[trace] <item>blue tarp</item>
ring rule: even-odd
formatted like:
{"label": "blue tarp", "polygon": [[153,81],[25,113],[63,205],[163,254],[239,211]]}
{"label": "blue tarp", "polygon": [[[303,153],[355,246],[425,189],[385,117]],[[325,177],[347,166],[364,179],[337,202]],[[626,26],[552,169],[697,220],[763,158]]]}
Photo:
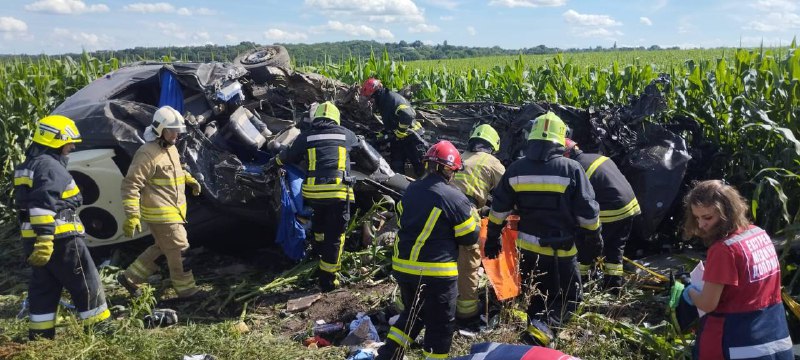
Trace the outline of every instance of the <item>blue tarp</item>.
{"label": "blue tarp", "polygon": [[285,254],[293,260],[299,260],[305,257],[305,240],[306,238],[305,229],[301,223],[297,220],[296,215],[303,210],[303,202],[301,190],[302,183],[305,175],[302,171],[295,167],[288,165],[283,167],[285,171],[285,175],[281,177],[281,216],[278,226],[276,238],[276,243],[282,247]]}
{"label": "blue tarp", "polygon": [[161,87],[161,92],[158,106],[160,107],[168,105],[177,111],[181,114],[184,114],[184,100],[181,85],[175,77],[173,73],[167,70],[163,69],[160,71]]}

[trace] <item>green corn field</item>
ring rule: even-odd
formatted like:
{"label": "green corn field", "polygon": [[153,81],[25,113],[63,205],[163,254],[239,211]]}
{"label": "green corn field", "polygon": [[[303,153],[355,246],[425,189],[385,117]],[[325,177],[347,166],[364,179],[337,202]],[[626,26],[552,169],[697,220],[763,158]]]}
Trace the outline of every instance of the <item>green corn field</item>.
{"label": "green corn field", "polygon": [[[718,155],[706,165],[709,177],[723,178],[739,188],[749,201],[755,222],[780,238],[793,239],[800,227],[800,74],[800,54],[794,42],[787,48],[676,50],[581,53],[406,62],[395,61],[386,51],[365,59],[353,58],[341,63],[323,63],[303,68],[351,84],[356,84],[371,76],[379,77],[387,87],[397,89],[415,84],[415,101],[491,101],[514,104],[542,101],[584,108],[598,108],[627,103],[630,97],[640,94],[648,84],[665,73],[672,80],[663,88],[668,104],[666,111],[649,121],[664,122],[676,116],[688,117],[700,123],[704,136],[718,149]],[[36,60],[8,60],[0,63],[0,138],[5,145],[0,150],[0,223],[13,223],[12,168],[23,159],[34,121],[48,114],[66,98],[95,79],[123,65],[118,59],[97,59],[85,54],[79,58],[55,57]],[[794,265],[783,262],[783,273],[788,293],[794,294],[800,274]],[[655,337],[653,353],[675,349]],[[613,331],[639,337],[639,329],[616,327]],[[581,321],[591,322],[598,319],[587,317]],[[786,241],[787,250],[793,241]]]}

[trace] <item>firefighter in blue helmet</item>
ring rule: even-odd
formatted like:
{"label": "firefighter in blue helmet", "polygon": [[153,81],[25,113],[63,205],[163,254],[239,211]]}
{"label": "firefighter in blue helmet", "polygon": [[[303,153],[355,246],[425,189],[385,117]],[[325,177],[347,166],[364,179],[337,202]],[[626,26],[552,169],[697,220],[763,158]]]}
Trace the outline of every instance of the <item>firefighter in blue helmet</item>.
{"label": "firefighter in blue helmet", "polygon": [[[641,213],[639,204],[630,184],[613,161],[608,157],[597,154],[583,152],[573,140],[567,138],[565,156],[579,162],[585,171],[595,192],[597,201],[600,207],[600,218],[604,243],[603,255],[604,259],[602,267],[603,273],[603,288],[617,293],[623,284],[623,267],[622,263],[625,246],[630,235],[635,216]],[[579,248],[578,258],[581,277],[587,280],[594,265],[594,258]]]}
{"label": "firefighter in blue helmet", "polygon": [[527,310],[528,328],[524,338],[542,345],[549,346],[554,337],[553,328],[568,320],[582,299],[580,278],[576,258],[576,242],[582,242],[587,253],[598,254],[602,248],[602,239],[600,235],[599,208],[592,188],[580,163],[563,156],[565,143],[566,125],[555,113],[549,112],[534,120],[525,157],[511,164],[492,193],[493,201],[489,219],[487,238],[484,251],[487,257],[496,258],[501,249],[501,230],[504,219],[515,209],[519,214],[517,246],[521,249],[520,269],[523,283],[530,288],[536,284],[540,288],[532,296]]}
{"label": "firefighter in blue helmet", "polygon": [[56,311],[64,288],[68,291],[84,325],[94,325],[109,318],[110,314],[98,272],[83,240],[84,228],[75,210],[82,204],[82,194],[66,168],[68,155],[81,140],[80,134],[73,120],[60,115],[50,115],[37,122],[32,145],[27,149],[25,161],[16,167],[14,174],[15,198],[24,250],[32,270],[29,286],[30,321],[29,336],[32,340],[37,337],[53,338],[55,334]]}
{"label": "firefighter in blue helmet", "polygon": [[450,184],[456,172],[462,169],[461,155],[449,141],[441,141],[430,148],[424,157],[427,173],[424,177],[412,183],[397,206],[399,227],[398,238],[394,246],[393,265],[394,274],[400,288],[404,309],[396,323],[390,328],[385,345],[379,349],[377,360],[403,359],[403,354],[424,327],[425,333],[423,352],[428,359],[447,359],[454,331],[457,293],[457,259],[460,246],[470,247],[477,243],[479,228],[477,216],[466,196]]}
{"label": "firefighter in blue helmet", "polygon": [[404,174],[406,160],[413,166],[416,177],[423,176],[424,169],[422,163],[422,157],[426,150],[427,144],[420,136],[423,130],[421,124],[415,120],[416,113],[406,98],[398,93],[385,88],[379,80],[374,78],[368,78],[360,89],[361,96],[373,102],[381,116],[384,128],[380,135],[390,140],[390,166],[395,172]]}
{"label": "firefighter in blue helmet", "polygon": [[324,291],[330,291],[339,286],[338,276],[341,266],[341,259],[344,243],[346,226],[350,218],[349,204],[355,200],[350,175],[350,151],[359,144],[356,134],[340,125],[340,111],[331,101],[319,105],[314,112],[311,126],[300,134],[288,148],[280,153],[275,159],[278,165],[289,163],[297,165],[304,159],[307,163],[307,175],[302,187],[302,197],[313,208],[312,223],[312,230],[320,258],[318,273],[319,287]]}

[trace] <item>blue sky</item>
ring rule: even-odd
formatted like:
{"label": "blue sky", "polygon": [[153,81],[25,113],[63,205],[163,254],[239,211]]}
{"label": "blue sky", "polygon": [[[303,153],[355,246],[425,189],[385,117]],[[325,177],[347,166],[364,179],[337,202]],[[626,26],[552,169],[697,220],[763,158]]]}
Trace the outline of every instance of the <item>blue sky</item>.
{"label": "blue sky", "polygon": [[216,44],[223,45],[251,41],[262,44],[277,43],[310,43],[361,39],[392,42],[421,40],[426,43],[477,46],[497,46],[512,49],[542,45],[563,48],[605,46],[670,46],[691,47],[747,46],[788,44],[800,30],[800,0],[484,0],[476,1],[440,0],[301,0],[294,1],[170,0],[149,2],[113,0],[1,0],[0,5],[0,54],[55,54],[85,50],[120,49],[136,47]]}

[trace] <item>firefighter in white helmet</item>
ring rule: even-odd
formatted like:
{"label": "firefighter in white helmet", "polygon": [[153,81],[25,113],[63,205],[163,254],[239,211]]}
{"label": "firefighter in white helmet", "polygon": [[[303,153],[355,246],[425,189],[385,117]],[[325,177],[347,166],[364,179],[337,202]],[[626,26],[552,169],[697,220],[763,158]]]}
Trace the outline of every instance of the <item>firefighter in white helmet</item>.
{"label": "firefighter in white helmet", "polygon": [[198,196],[202,189],[197,180],[182,166],[175,144],[180,134],[185,132],[184,117],[170,106],[163,106],[155,112],[152,123],[145,131],[144,137],[148,141],[137,150],[122,185],[122,195],[124,208],[127,218],[123,227],[126,236],[133,237],[137,231],[141,231],[141,221],[146,222],[155,240],[155,244],[148,248],[122,273],[118,274],[118,281],[136,297],[139,293],[138,285],[160,268],[155,262],[162,254],[166,257],[172,285],[177,292],[179,300],[193,298],[199,292],[192,271],[185,266],[184,256],[189,247],[185,226],[186,220],[186,205],[185,186],[191,186],[193,196]]}

